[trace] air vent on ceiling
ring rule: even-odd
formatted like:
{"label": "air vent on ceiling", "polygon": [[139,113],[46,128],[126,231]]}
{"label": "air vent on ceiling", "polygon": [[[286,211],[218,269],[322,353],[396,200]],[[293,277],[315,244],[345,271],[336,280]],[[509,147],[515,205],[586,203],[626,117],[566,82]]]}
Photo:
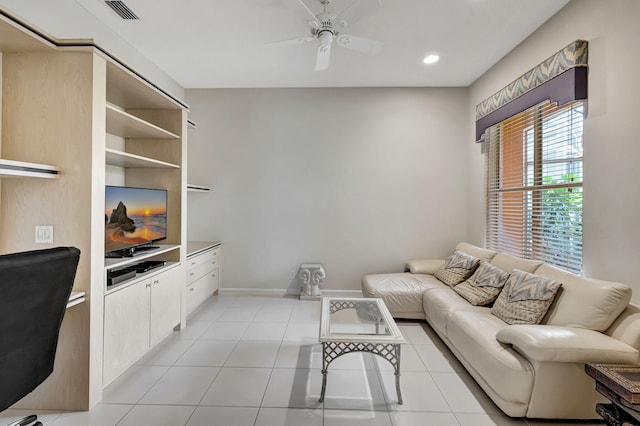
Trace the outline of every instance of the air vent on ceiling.
{"label": "air vent on ceiling", "polygon": [[139,20],[138,16],[122,1],[118,0],[113,1],[109,0],[105,0],[105,3],[115,12],[122,18],[126,20]]}

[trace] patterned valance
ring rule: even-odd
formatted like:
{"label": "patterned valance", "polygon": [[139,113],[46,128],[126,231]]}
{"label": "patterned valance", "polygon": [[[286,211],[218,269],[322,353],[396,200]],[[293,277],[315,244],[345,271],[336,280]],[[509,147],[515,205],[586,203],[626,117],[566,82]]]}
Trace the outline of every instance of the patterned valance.
{"label": "patterned valance", "polygon": [[587,76],[588,42],[584,40],[576,40],[499,91],[476,106],[476,140],[480,142],[486,129],[545,100],[550,100],[562,104],[575,99],[587,99]]}

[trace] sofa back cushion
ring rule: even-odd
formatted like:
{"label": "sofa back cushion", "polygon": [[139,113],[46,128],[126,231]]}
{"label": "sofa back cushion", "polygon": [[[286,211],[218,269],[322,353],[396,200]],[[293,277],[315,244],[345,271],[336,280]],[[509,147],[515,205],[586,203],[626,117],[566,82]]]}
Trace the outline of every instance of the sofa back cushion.
{"label": "sofa back cushion", "polygon": [[559,269],[549,265],[543,264],[536,270],[536,274],[562,283],[562,287],[553,304],[542,322],[545,324],[584,328],[602,332],[608,329],[614,321],[627,306],[631,298],[631,288],[625,284],[582,277]]}
{"label": "sofa back cushion", "polygon": [[628,305],[622,313],[618,316],[610,327],[603,333],[636,348],[640,348],[640,309],[638,306]]}
{"label": "sofa back cushion", "polygon": [[496,253],[495,251],[484,248],[479,247],[465,242],[460,242],[455,248],[458,250],[485,261],[489,262],[495,257]]}
{"label": "sofa back cushion", "polygon": [[532,273],[543,263],[540,261],[530,260],[517,257],[504,253],[499,253],[489,262],[493,265],[507,272],[511,272],[515,269],[530,273]]}

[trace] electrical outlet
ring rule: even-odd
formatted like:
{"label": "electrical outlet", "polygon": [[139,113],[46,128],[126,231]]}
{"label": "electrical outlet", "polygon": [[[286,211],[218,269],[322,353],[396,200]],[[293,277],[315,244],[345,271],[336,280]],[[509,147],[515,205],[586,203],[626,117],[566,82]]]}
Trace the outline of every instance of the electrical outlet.
{"label": "electrical outlet", "polygon": [[295,270],[290,270],[289,275],[289,279],[294,279],[295,277]]}
{"label": "electrical outlet", "polygon": [[46,226],[35,226],[35,243],[40,244],[49,244],[53,243],[53,225],[48,225]]}

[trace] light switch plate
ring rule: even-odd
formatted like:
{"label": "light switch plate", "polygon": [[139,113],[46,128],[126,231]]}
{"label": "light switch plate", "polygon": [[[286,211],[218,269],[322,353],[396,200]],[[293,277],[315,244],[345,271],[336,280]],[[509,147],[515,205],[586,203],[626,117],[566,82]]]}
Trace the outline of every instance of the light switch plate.
{"label": "light switch plate", "polygon": [[42,243],[44,244],[49,243],[53,243],[53,225],[48,225],[44,226],[35,226],[35,243]]}

